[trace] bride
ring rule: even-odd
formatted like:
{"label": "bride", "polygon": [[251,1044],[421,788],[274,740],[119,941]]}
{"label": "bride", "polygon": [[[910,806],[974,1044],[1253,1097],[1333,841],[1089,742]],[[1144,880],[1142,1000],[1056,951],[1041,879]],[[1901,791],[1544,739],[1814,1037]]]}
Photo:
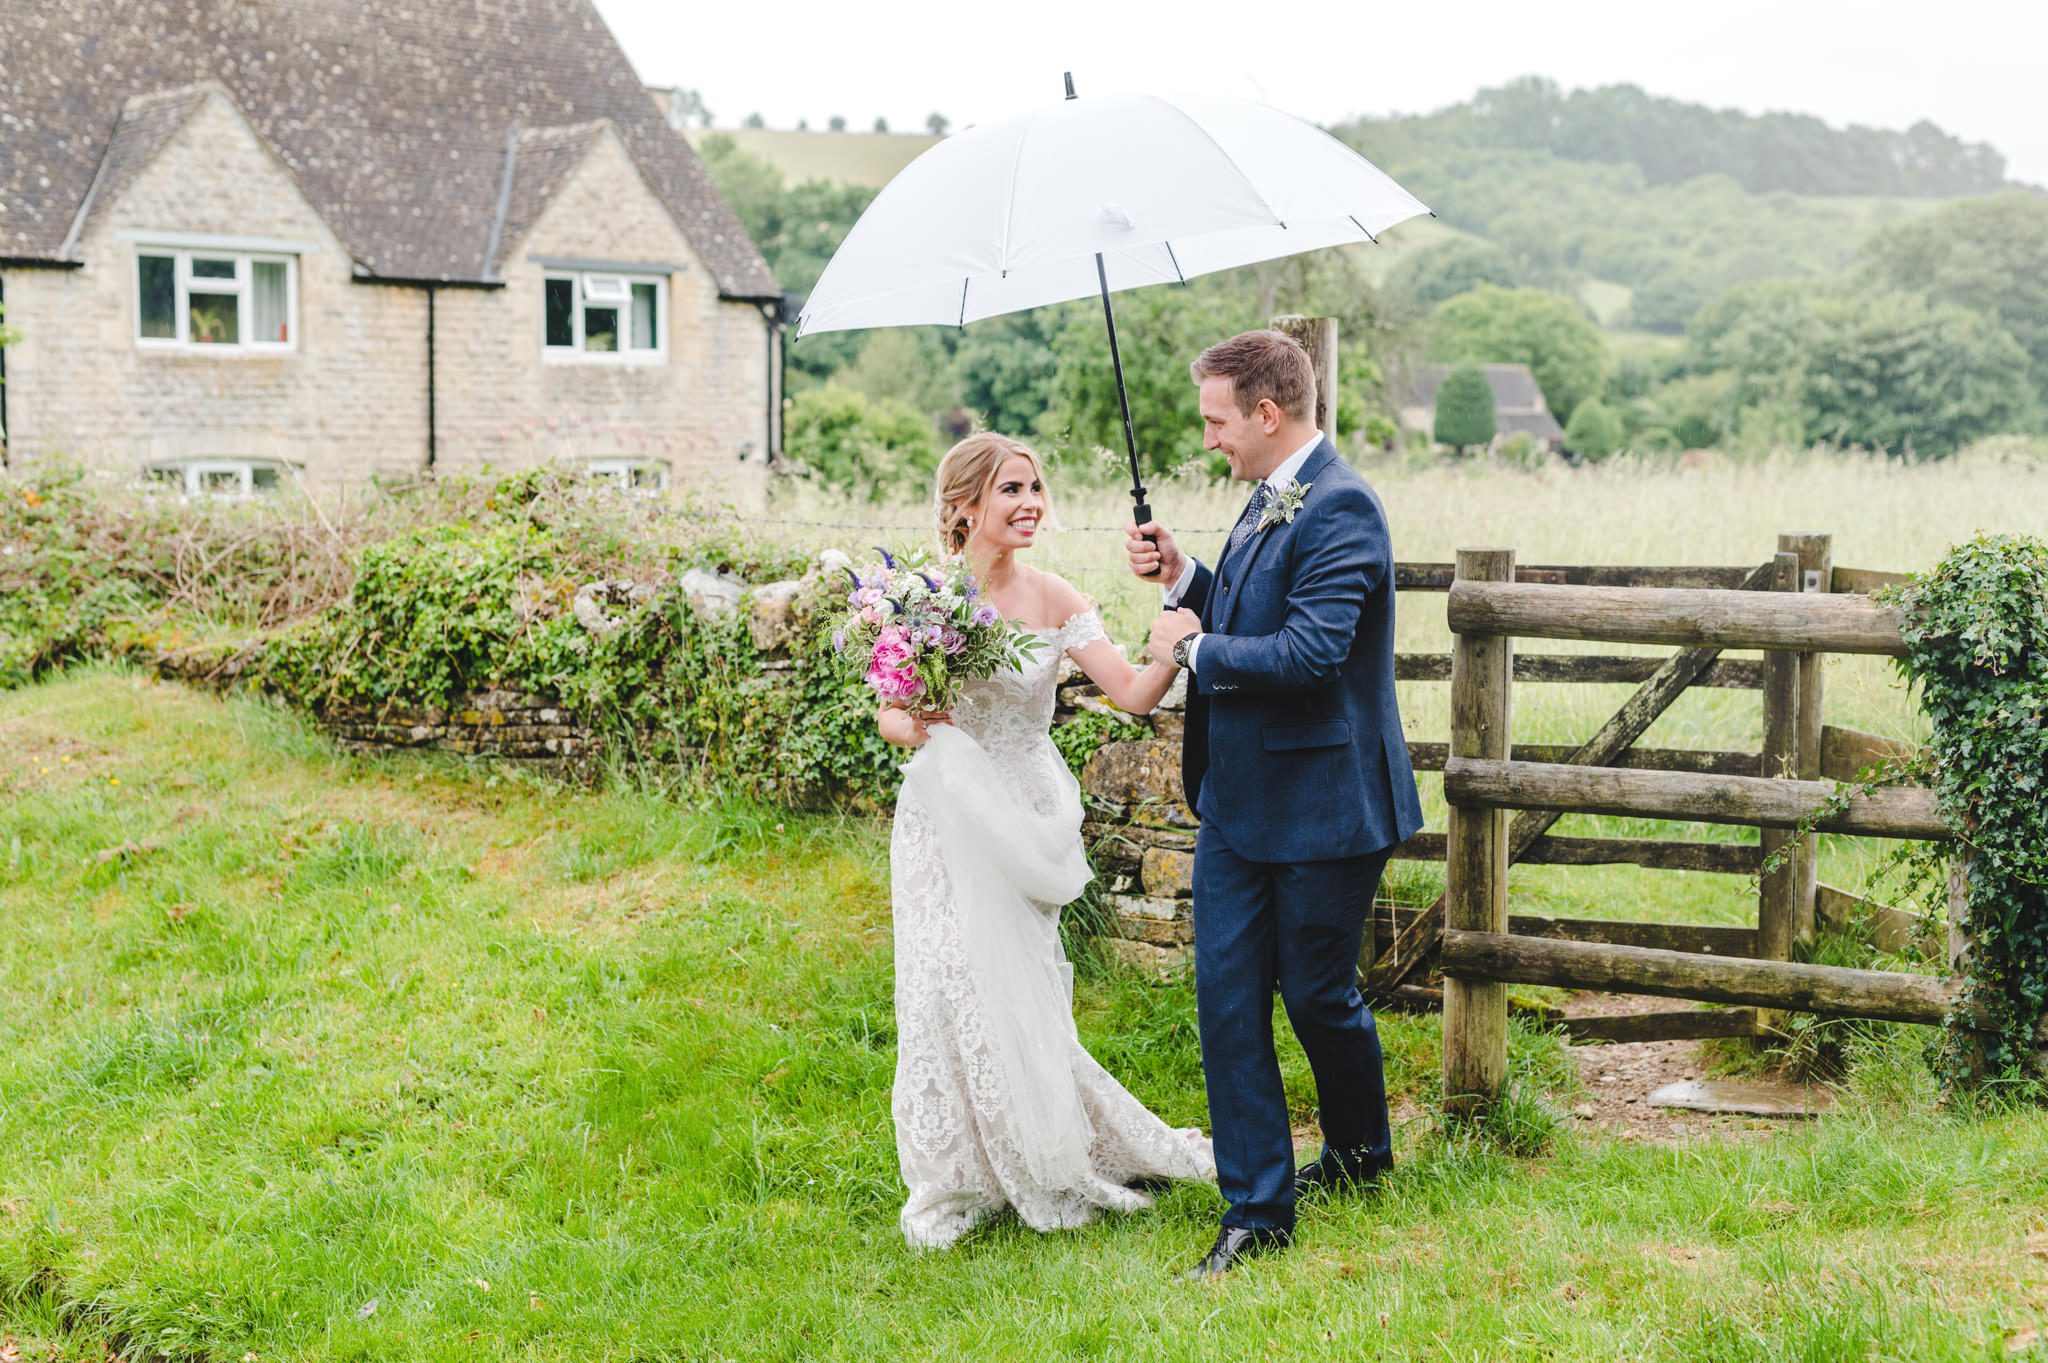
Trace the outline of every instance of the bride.
{"label": "bride", "polygon": [[1177,669],[1160,661],[1138,671],[1112,645],[1090,604],[1063,578],[1015,562],[1037,536],[1047,505],[1041,470],[1031,449],[1002,435],[983,432],[949,450],[937,470],[937,518],[942,549],[967,555],[984,601],[1042,642],[1020,670],[962,686],[950,714],[883,706],[876,720],[885,740],[917,751],[906,768],[891,843],[898,1057],[892,1103],[901,1173],[909,1191],[900,1226],[914,1246],[942,1248],[1006,1205],[1038,1231],[1082,1226],[1100,1209],[1127,1211],[1150,1205],[1135,1185],[1166,1179],[1215,1180],[1211,1143],[1197,1131],[1169,1128],[1096,1063],[1079,1041],[1072,1018],[1071,973],[1059,946],[1058,913],[1091,878],[1081,846],[1079,788],[1049,736],[1060,656],[1069,655],[1115,704],[1132,713],[1149,713],[1165,694]]}

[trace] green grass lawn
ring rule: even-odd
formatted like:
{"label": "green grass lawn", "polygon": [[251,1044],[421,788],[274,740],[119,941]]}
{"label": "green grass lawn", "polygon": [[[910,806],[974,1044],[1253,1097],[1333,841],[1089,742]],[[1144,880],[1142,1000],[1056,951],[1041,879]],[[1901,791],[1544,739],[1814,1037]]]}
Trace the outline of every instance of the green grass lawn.
{"label": "green grass lawn", "polygon": [[[1206,1188],[1176,1188],[1151,1212],[1049,1237],[998,1222],[946,1254],[915,1254],[902,1244],[888,1090],[894,1064],[885,829],[869,823],[625,792],[581,792],[451,763],[343,759],[294,717],[112,671],[0,695],[0,1351],[0,1357],[271,1359],[1040,1358],[1998,1358],[2035,1348],[2048,1323],[2048,1118],[1938,1111],[1908,1034],[1879,1034],[1828,1120],[1671,1148],[1569,1131],[1529,1158],[1500,1137],[1441,1131],[1429,1115],[1439,1057],[1434,1019],[1384,1020],[1403,1163],[1374,1197],[1307,1208],[1296,1248],[1205,1289],[1168,1280],[1206,1243],[1219,1204]],[[1190,985],[1084,969],[1079,1024],[1095,1054],[1173,1122],[1204,1122]],[[1574,1099],[1565,1054],[1550,1038],[1516,1034],[1522,1135],[1540,1135]],[[1287,1056],[1290,1091],[1305,1124],[1310,1094],[1298,1054]]]}

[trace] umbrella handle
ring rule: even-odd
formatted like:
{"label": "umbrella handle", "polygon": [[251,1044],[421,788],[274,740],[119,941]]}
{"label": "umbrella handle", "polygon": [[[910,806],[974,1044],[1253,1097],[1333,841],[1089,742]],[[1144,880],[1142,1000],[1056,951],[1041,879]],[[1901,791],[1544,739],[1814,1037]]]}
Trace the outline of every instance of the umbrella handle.
{"label": "umbrella handle", "polygon": [[[1142,525],[1152,519],[1153,514],[1151,509],[1141,493],[1134,495],[1134,524]],[[1155,579],[1162,575],[1163,568],[1163,564],[1144,576]],[[1145,541],[1156,545],[1158,537],[1149,534],[1141,536]]]}

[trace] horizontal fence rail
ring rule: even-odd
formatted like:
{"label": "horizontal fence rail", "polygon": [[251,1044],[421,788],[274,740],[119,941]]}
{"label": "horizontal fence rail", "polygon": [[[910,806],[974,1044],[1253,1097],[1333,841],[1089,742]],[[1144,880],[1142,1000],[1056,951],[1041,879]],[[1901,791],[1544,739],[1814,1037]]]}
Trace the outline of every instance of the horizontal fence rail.
{"label": "horizontal fence rail", "polygon": [[[1545,835],[1538,837],[1515,857],[1518,864],[1589,866],[1598,865],[1634,865],[1651,869],[1686,870],[1724,874],[1755,875],[1761,867],[1762,851],[1757,845],[1629,838],[1588,838]],[[1447,834],[1423,831],[1397,846],[1392,855],[1396,859],[1443,863],[1447,852]]]}
{"label": "horizontal fence rail", "polygon": [[[1526,808],[1792,829],[1827,804],[1836,793],[1835,783],[1452,757],[1445,762],[1444,790],[1450,804],[1492,808]],[[1939,839],[1949,836],[1930,790],[1893,786],[1850,796],[1844,809],[1813,821],[1816,831],[1894,838]]]}
{"label": "horizontal fence rail", "polygon": [[1450,589],[1447,614],[1451,631],[1461,635],[1496,635],[1729,648],[1896,655],[1903,649],[1898,613],[1866,597],[1799,593],[1677,589],[1649,592],[1631,588],[1534,585],[1514,582],[1459,581]]}
{"label": "horizontal fence rail", "polygon": [[[1761,774],[1762,760],[1759,754],[1720,750],[1626,748],[1613,759],[1612,765],[1628,769],[1684,771],[1752,776]],[[1577,750],[1573,745],[1514,743],[1511,754],[1516,760],[1546,763],[1566,763]],[[1449,744],[1412,741],[1407,744],[1413,768],[1418,771],[1441,771],[1449,755]]]}
{"label": "horizontal fence rail", "polygon": [[1950,983],[1928,976],[1787,962],[1727,958],[1639,947],[1557,940],[1451,929],[1444,934],[1442,957],[1446,977],[1642,994],[1841,1016],[1919,1023],[1941,1023],[1952,1004]]}
{"label": "horizontal fence rail", "polygon": [[[1653,677],[1667,658],[1654,655],[1517,654],[1512,660],[1514,681],[1541,683],[1639,683]],[[1763,684],[1762,664],[1756,660],[1725,659],[1710,664],[1690,685],[1726,689],[1760,689]],[[1395,655],[1395,680],[1400,681],[1449,681],[1453,655],[1408,653]]]}

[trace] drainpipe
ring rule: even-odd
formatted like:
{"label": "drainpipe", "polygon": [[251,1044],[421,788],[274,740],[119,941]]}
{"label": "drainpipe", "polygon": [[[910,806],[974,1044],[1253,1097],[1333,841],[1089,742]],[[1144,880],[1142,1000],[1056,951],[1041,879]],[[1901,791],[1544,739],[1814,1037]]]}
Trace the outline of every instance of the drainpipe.
{"label": "drainpipe", "polygon": [[786,309],[782,299],[762,304],[763,314],[767,321],[767,387],[768,391],[764,461],[771,470],[780,462],[781,447],[779,437],[782,415],[782,402],[787,386],[787,344],[782,342]]}
{"label": "drainpipe", "polygon": [[426,353],[427,404],[426,455],[426,471],[431,474],[436,466],[437,450],[436,376],[436,348],[435,339],[436,317],[436,290],[430,285],[425,288],[427,307]]}
{"label": "drainpipe", "polygon": [[[4,344],[0,344],[0,470],[11,467],[11,451],[9,437],[6,372],[6,350]],[[0,325],[4,325],[5,306],[4,275],[0,275]]]}

